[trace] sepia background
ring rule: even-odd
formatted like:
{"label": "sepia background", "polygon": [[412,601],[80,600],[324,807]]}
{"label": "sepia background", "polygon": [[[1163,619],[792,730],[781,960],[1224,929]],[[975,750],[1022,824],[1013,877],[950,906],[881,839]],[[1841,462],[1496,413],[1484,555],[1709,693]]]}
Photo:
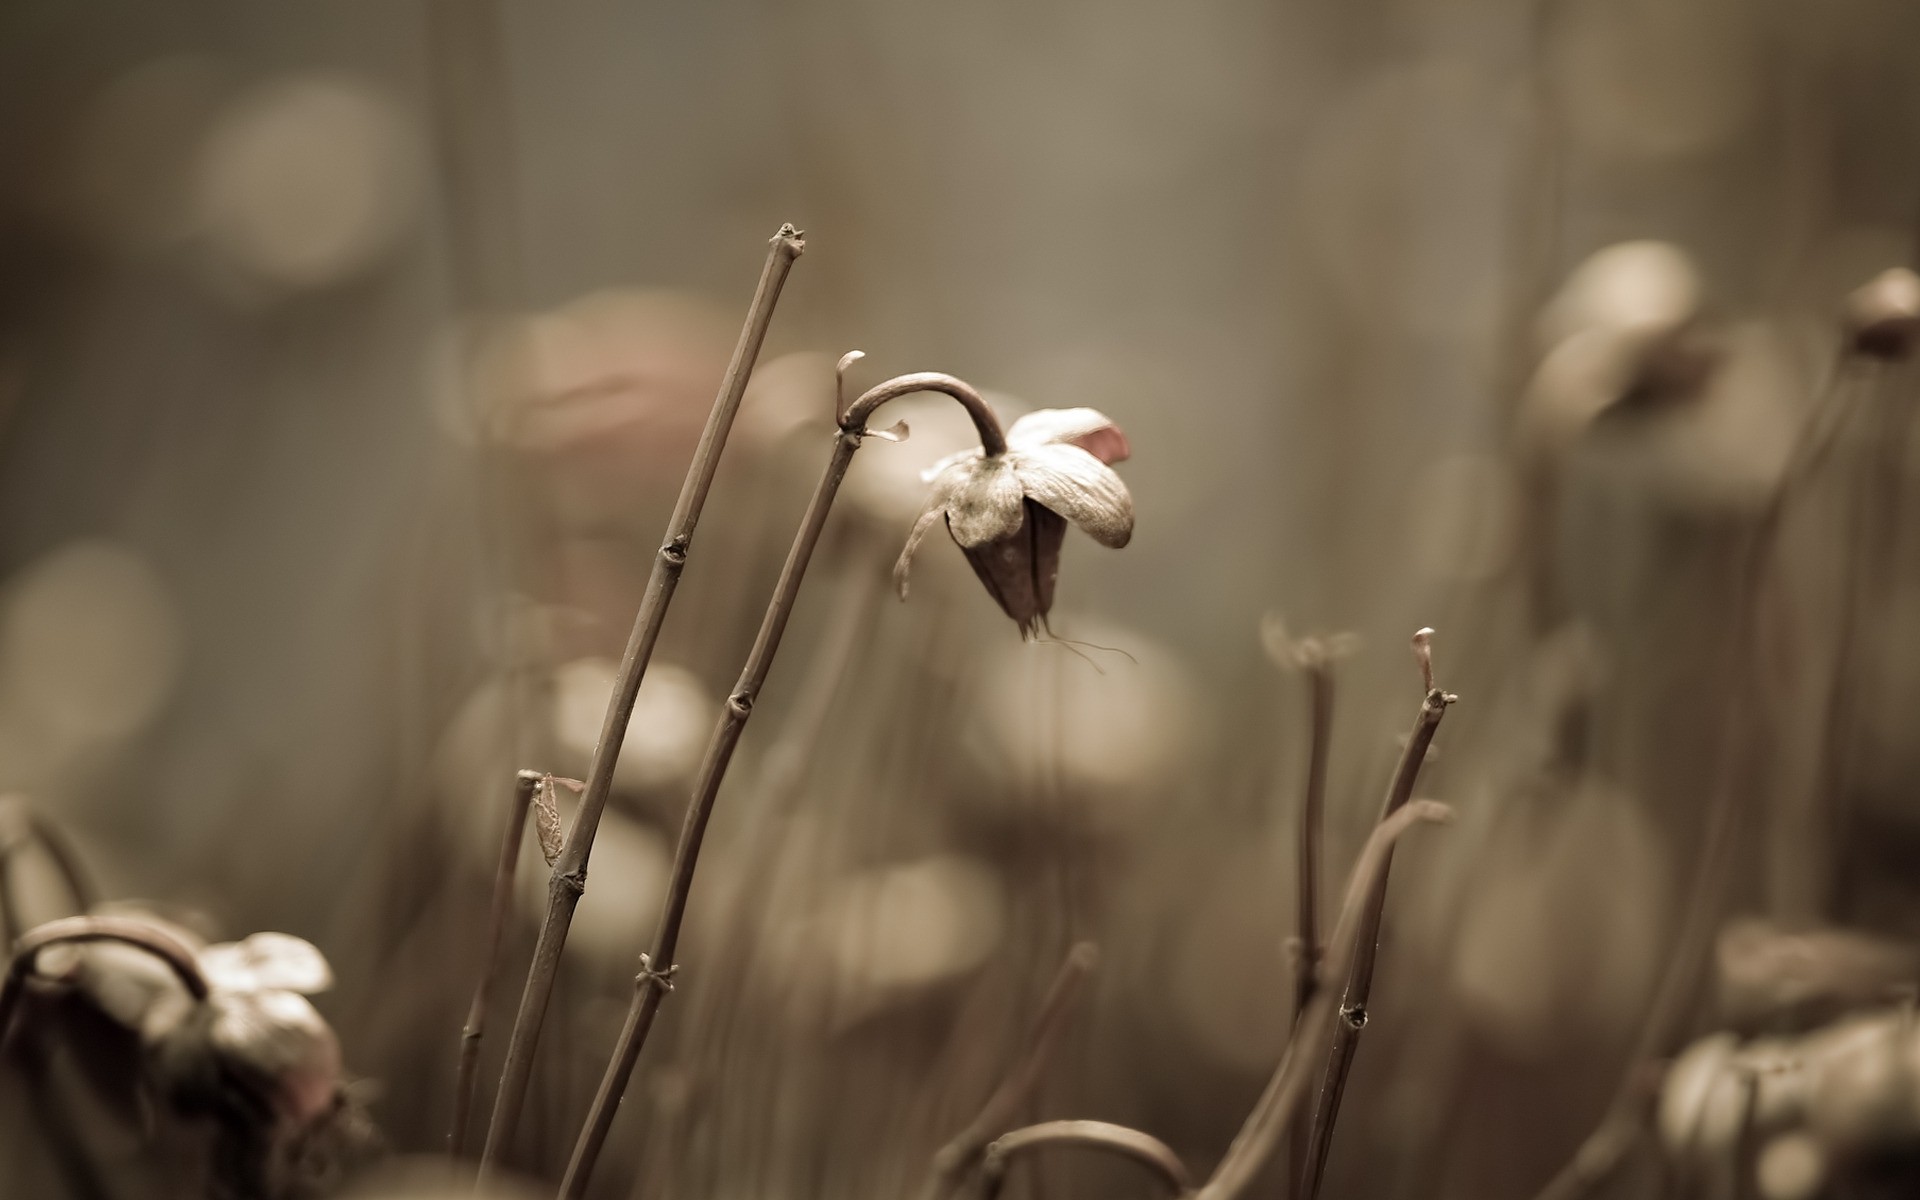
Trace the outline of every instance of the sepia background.
{"label": "sepia background", "polygon": [[[908,1193],[1017,1057],[1022,1030],[1071,944],[1097,941],[1101,966],[1023,1120],[1093,1117],[1153,1132],[1203,1178],[1230,1143],[1287,1040],[1309,699],[1291,639],[1350,631],[1360,645],[1337,662],[1321,920],[1330,918],[1424,691],[1407,638],[1431,625],[1438,685],[1458,695],[1419,783],[1456,821],[1410,835],[1395,864],[1376,992],[1321,1193],[1329,1197],[1530,1197],[1569,1158],[1615,1093],[1683,920],[1716,793],[1732,797],[1733,867],[1675,1051],[1708,1034],[1788,1036],[1895,1005],[1920,937],[1920,686],[1910,368],[1848,351],[1844,299],[1885,269],[1913,265],[1920,224],[1920,8],[1894,0],[1371,0],[1169,4],[764,3],[12,0],[0,22],[0,787],[68,833],[104,897],[144,900],[213,938],[284,930],[321,948],[338,982],[317,1001],[394,1152],[443,1153],[461,1025],[481,962],[488,891],[516,768],[583,777],[640,591],[775,228],[806,231],[628,736],[512,1164],[557,1179],[620,1023],[659,903],[687,788],[831,441],[837,356],[861,348],[851,386],[918,369],[963,376],[1003,412],[1091,405],[1127,430],[1137,534],[1117,553],[1070,533],[1050,642],[1023,643],[942,535],[923,546],[904,605],[886,578],[925,495],[916,472],[969,437],[959,409],[926,396],[891,406],[912,436],[862,450],[716,814],[669,1000],[596,1178],[596,1197],[876,1197]],[[1766,1158],[1752,1112],[1717,1141],[1655,1127],[1595,1195],[1908,1195],[1920,1126],[1920,1053],[1906,1039],[1872,1060],[1899,1099],[1878,1116],[1869,1180],[1827,1141],[1811,1185]],[[164,1161],[65,1080],[98,1197],[175,1195]],[[529,838],[480,1073],[485,1112],[544,902],[546,867]],[[0,1195],[79,1195],[11,1088],[1,1090]],[[1064,1153],[1021,1167],[1010,1195],[1159,1195],[1128,1164]],[[15,891],[34,922],[66,913],[43,860],[22,851]],[[1804,473],[1788,467],[1823,413],[1831,436]]]}

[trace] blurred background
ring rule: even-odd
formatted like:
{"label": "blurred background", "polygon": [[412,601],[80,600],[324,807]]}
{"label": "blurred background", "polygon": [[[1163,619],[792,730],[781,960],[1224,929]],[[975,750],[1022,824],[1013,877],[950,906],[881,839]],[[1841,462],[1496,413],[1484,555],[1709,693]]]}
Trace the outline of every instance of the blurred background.
{"label": "blurred background", "polygon": [[[916,472],[970,436],[957,406],[901,400],[911,439],[862,451],[718,808],[669,999],[596,1178],[595,1196],[885,1196],[909,1191],[1002,1075],[1068,946],[1098,941],[1101,968],[1024,1120],[1096,1117],[1150,1130],[1204,1176],[1228,1145],[1285,1043],[1309,704],[1290,638],[1351,631],[1362,648],[1337,662],[1322,917],[1327,923],[1423,693],[1406,639],[1431,624],[1439,684],[1459,694],[1419,788],[1456,809],[1453,828],[1413,834],[1396,863],[1369,1023],[1326,1170],[1326,1197],[1530,1197],[1572,1153],[1613,1094],[1672,946],[1716,788],[1737,803],[1735,864],[1684,1038],[1723,1037],[1603,1195],[1908,1195],[1920,1125],[1920,1050],[1901,1024],[1840,1092],[1873,1133],[1835,1132],[1812,1099],[1757,1105],[1751,1064],[1712,1074],[1764,1035],[1794,1065],[1817,1058],[1792,1040],[1892,1011],[1920,936],[1919,666],[1908,345],[1920,307],[1898,278],[1847,311],[1849,292],[1912,259],[1920,223],[1920,8],[1894,0],[1302,0],[1184,5],[769,3],[11,0],[0,29],[0,787],[65,831],[105,897],[141,899],[216,941],[276,929],[314,942],[337,979],[316,1001],[395,1152],[440,1153],[514,770],[584,776],[639,593],[776,227],[807,231],[627,738],[512,1164],[557,1179],[620,1022],[659,903],[686,789],[829,445],[838,354],[863,348],[853,386],[914,369],[962,375],[1002,411],[1091,405],[1127,430],[1137,535],[1123,552],[1069,534],[1051,643],[1024,644],[943,535],[923,546],[904,606],[885,577],[926,494]],[[170,1162],[104,1114],[79,1121],[89,1184],[18,1119],[0,1126],[0,1193],[169,1196]],[[485,1112],[544,900],[546,867],[529,838],[481,1068]],[[1010,1195],[1158,1195],[1128,1165],[1066,1154],[1020,1169]],[[69,911],[40,856],[20,852],[15,890],[28,924]]]}

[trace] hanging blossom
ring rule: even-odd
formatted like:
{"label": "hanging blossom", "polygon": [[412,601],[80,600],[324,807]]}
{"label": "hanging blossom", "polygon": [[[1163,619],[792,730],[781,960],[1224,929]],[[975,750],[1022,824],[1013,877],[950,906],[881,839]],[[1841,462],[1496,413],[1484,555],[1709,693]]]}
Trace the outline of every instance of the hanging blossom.
{"label": "hanging blossom", "polygon": [[906,597],[911,558],[928,530],[941,518],[983,585],[1028,639],[1047,624],[1067,522],[1072,522],[1105,546],[1120,548],[1130,541],[1134,506],[1125,484],[1109,465],[1126,459],[1131,451],[1124,433],[1105,415],[1090,408],[1039,410],[1018,419],[1006,433],[1006,450],[996,454],[977,447],[944,458],[922,475],[933,486],[929,503],[915,524],[893,574],[901,596]]}

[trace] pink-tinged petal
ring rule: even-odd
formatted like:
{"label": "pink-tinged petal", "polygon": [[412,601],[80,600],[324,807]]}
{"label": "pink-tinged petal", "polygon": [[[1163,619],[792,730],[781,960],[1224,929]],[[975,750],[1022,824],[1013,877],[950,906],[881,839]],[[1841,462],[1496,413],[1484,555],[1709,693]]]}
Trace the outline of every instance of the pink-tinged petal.
{"label": "pink-tinged petal", "polygon": [[925,535],[935,522],[945,515],[944,506],[936,501],[928,506],[915,521],[905,546],[893,570],[893,580],[899,597],[904,601],[908,596],[910,564],[913,556]]}
{"label": "pink-tinged petal", "polygon": [[972,548],[1014,533],[1022,526],[1024,492],[1022,483],[1009,456],[998,456],[952,467],[936,481],[936,496],[944,494],[949,527],[955,541],[963,548]]}
{"label": "pink-tinged petal", "polygon": [[1027,497],[1069,520],[1103,544],[1113,548],[1124,547],[1130,539],[1133,527],[1133,508],[1130,494],[1120,477],[1091,453],[1070,445],[1047,445],[1015,452],[1016,470]]}
{"label": "pink-tinged petal", "polygon": [[1089,407],[1045,409],[1032,412],[1016,420],[1007,435],[1009,445],[1023,450],[1046,445],[1072,445],[1084,450],[1107,465],[1130,458],[1130,445],[1123,431],[1106,415]]}

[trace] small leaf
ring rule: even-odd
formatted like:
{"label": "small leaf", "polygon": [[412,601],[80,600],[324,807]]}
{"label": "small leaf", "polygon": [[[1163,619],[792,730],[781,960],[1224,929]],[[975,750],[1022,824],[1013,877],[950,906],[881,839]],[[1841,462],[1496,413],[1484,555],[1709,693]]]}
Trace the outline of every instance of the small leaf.
{"label": "small leaf", "polygon": [[555,778],[548,774],[543,779],[533,798],[536,831],[544,859],[550,867],[557,862],[562,846],[561,825],[556,803]]}

